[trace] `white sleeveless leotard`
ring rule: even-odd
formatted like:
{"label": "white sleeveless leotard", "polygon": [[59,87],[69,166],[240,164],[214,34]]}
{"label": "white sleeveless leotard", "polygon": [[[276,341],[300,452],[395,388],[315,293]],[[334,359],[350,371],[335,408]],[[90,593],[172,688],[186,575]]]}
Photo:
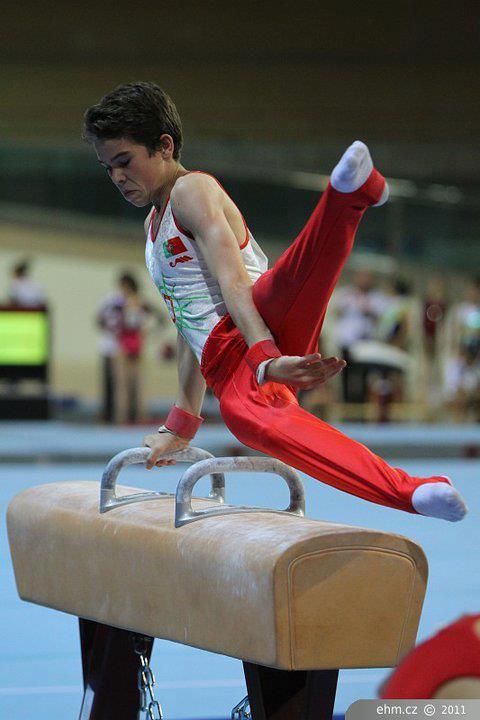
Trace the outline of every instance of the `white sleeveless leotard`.
{"label": "white sleeveless leotard", "polygon": [[[156,211],[153,207],[147,219],[146,264],[150,274],[165,302],[171,318],[178,330],[192,350],[200,363],[204,345],[212,329],[227,312],[218,282],[211,273],[191,233],[179,224],[172,211],[170,199],[168,199],[155,238],[153,232]],[[248,229],[244,219],[245,231],[245,238],[239,249],[249,276],[254,283],[268,268],[268,260]]]}

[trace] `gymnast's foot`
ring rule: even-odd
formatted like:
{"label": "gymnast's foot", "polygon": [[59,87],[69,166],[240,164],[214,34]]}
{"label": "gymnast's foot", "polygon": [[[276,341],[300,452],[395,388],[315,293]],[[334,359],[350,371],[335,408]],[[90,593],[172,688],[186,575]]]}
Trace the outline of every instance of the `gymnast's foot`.
{"label": "gymnast's foot", "polygon": [[448,483],[440,482],[426,483],[417,487],[412,496],[412,505],[419,514],[455,522],[463,519],[467,513],[467,507],[461,496],[452,485]]}
{"label": "gymnast's foot", "polygon": [[[338,191],[344,193],[350,193],[359,189],[367,180],[371,174],[374,168],[373,162],[367,146],[362,142],[357,140],[350,146],[349,146],[332,172],[331,179],[332,186]],[[379,199],[374,205],[376,207],[382,205],[388,200],[389,192],[388,184],[385,182],[384,187]]]}

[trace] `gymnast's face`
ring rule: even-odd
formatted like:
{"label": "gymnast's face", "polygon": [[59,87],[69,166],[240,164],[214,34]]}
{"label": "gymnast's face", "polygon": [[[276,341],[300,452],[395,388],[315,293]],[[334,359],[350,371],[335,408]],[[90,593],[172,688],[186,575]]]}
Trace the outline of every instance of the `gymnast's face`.
{"label": "gymnast's face", "polygon": [[[100,164],[105,167],[110,178],[126,200],[137,207],[142,207],[153,202],[155,197],[159,195],[168,178],[168,166],[171,162],[171,152],[168,148],[168,139],[166,144],[167,149],[162,145],[160,149],[151,156],[146,146],[139,144],[128,138],[117,138],[94,142],[94,145]],[[161,136],[166,138],[170,136]]]}

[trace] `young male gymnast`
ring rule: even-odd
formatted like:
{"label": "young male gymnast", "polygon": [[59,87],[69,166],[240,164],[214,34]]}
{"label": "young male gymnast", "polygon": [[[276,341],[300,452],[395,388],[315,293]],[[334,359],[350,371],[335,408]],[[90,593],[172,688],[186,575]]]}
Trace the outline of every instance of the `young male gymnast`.
{"label": "young male gymnast", "polygon": [[446,476],[413,477],[402,469],[392,467],[374,453],[298,406],[296,391],[317,386],[340,372],[346,363],[334,357],[324,359],[316,350],[329,299],[352,247],[358,225],[367,207],[382,205],[388,198],[388,185],[373,165],[367,146],[357,140],[347,149],[332,173],[330,182],[303,230],[270,270],[265,256],[251,234],[239,209],[213,176],[197,170],[189,171],[179,162],[183,139],[180,118],[171,98],[154,83],[134,83],[118,87],[86,111],[83,136],[94,146],[99,160],[122,195],[136,207],[152,206],[145,223],[147,266],[177,328],[179,384],[177,399],[159,433],[147,435],[143,443],[152,449],[146,467],[172,463],[161,456],[186,448],[201,424],[200,412],[207,384],[219,399],[221,414],[228,428],[243,444],[274,457],[323,482],[377,504],[452,521],[461,520],[467,512],[463,500]]}

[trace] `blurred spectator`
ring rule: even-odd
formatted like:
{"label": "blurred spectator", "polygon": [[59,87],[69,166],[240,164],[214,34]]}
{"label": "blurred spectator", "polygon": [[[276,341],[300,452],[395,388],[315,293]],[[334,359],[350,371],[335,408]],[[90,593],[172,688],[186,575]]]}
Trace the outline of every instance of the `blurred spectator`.
{"label": "blurred spectator", "polygon": [[120,279],[120,287],[123,300],[121,317],[117,335],[118,345],[117,365],[118,385],[118,422],[133,422],[139,421],[141,402],[141,364],[145,338],[148,322],[152,315],[152,310],[141,298],[136,280],[132,275],[125,273]]}
{"label": "blurred spectator", "polygon": [[470,281],[466,289],[464,301],[453,306],[447,318],[447,342],[446,359],[444,373],[444,391],[446,399],[457,420],[464,421],[470,418],[480,422],[480,277],[476,277]]}
{"label": "blurred spectator", "polygon": [[448,309],[448,305],[445,282],[443,278],[437,275],[428,279],[422,301],[423,311],[421,332],[423,345],[423,358],[425,362],[425,371],[422,384],[425,394],[425,400],[437,416],[444,400],[442,387],[443,383],[442,370],[442,342],[445,332],[445,325]]}
{"label": "blurred spectator", "polygon": [[[386,308],[378,323],[377,338],[380,342],[411,355],[417,350],[416,345],[420,346],[419,337],[421,330],[421,313],[419,301],[412,293],[410,284],[404,279],[399,276],[391,280]],[[369,378],[370,399],[376,402],[380,409],[379,420],[385,422],[388,418],[388,406],[393,402],[404,402],[405,396],[406,368],[411,366],[406,356],[395,358],[393,363],[388,355],[384,360],[384,367]],[[379,363],[383,353],[380,347],[378,353]]]}
{"label": "blurred spectator", "polygon": [[444,279],[439,276],[434,276],[427,281],[426,291],[423,298],[423,330],[425,346],[425,350],[428,358],[434,360],[438,354],[438,343],[439,333],[442,329],[447,311],[447,304]]}
{"label": "blurred spectator", "polygon": [[332,310],[335,320],[334,330],[336,342],[343,358],[348,362],[342,373],[343,398],[345,402],[365,402],[367,395],[367,377],[369,370],[368,365],[355,362],[351,354],[351,347],[359,341],[372,339],[376,338],[380,318],[388,308],[388,298],[385,292],[377,287],[373,272],[368,269],[358,269],[354,275],[352,285],[341,287],[335,293],[332,303]]}
{"label": "blurred spectator", "polygon": [[104,300],[97,316],[97,321],[102,330],[101,342],[100,346],[103,362],[102,419],[106,422],[135,422],[139,419],[141,400],[141,362],[146,330],[152,314],[151,308],[141,299],[135,278],[129,273],[123,273],[119,279],[119,292],[110,296]]}
{"label": "blurred spectator", "polygon": [[40,307],[44,307],[46,302],[44,292],[40,285],[31,279],[30,274],[30,262],[27,260],[22,260],[14,265],[11,272],[11,280],[9,290],[9,300],[10,304],[16,307],[23,307],[27,308]]}
{"label": "blurred spectator", "polygon": [[97,324],[101,330],[99,347],[102,360],[101,409],[101,419],[106,423],[111,423],[115,421],[117,408],[116,395],[115,360],[118,353],[118,342],[117,338],[121,322],[123,299],[122,293],[118,291],[106,297],[102,302],[97,315]]}
{"label": "blurred spectator", "polygon": [[461,347],[456,358],[451,358],[447,363],[445,373],[445,395],[456,420],[460,422],[470,419],[480,422],[480,357],[478,345],[472,344]]}
{"label": "blurred spectator", "polygon": [[448,336],[449,350],[455,350],[462,346],[478,341],[480,334],[480,276],[471,279],[466,288],[465,293],[465,299],[461,302],[452,306],[450,313],[448,315]]}
{"label": "blurred spectator", "polygon": [[385,309],[380,318],[378,323],[377,334],[377,339],[384,342],[407,351],[411,343],[411,337],[415,322],[415,311],[416,301],[412,296],[410,285],[402,278],[394,278],[391,283],[390,292],[385,303]]}

